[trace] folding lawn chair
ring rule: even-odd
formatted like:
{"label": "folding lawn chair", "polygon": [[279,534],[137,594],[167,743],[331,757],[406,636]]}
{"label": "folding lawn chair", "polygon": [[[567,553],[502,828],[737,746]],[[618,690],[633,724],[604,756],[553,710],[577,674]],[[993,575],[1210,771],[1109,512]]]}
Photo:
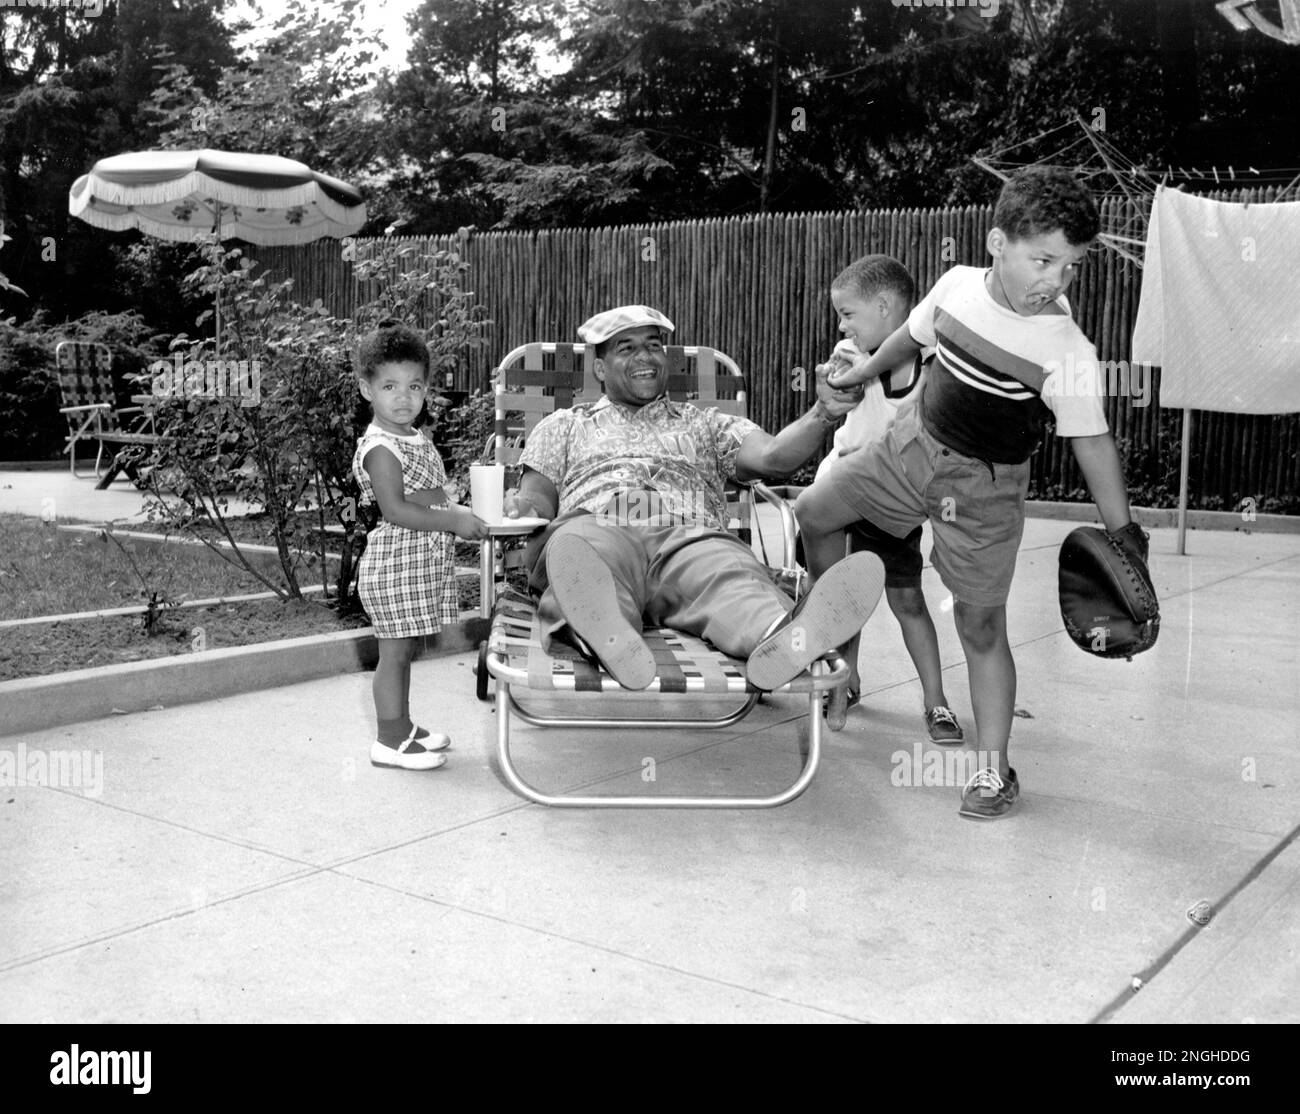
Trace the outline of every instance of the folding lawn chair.
{"label": "folding lawn chair", "polygon": [[[493,607],[491,631],[480,658],[480,696],[485,696],[487,675],[494,677],[499,761],[508,783],[523,796],[546,805],[577,807],[770,807],[791,801],[806,789],[820,761],[823,693],[848,677],[848,666],[835,654],[829,654],[780,691],[808,695],[808,744],[797,779],[783,791],[767,796],[737,795],[688,796],[547,794],[531,786],[520,775],[510,755],[510,716],[540,727],[700,728],[729,726],[744,718],[761,696],[746,680],[744,663],[728,657],[698,638],[668,629],[648,629],[643,633],[657,663],[657,677],[643,693],[629,694],[604,671],[576,653],[557,648],[550,656],[542,650],[535,605],[521,592],[507,590]],[[505,358],[496,372],[496,458],[509,469],[517,467],[524,440],[542,418],[558,409],[598,400],[602,389],[594,374],[594,352],[584,344],[544,344],[520,346]],[[746,400],[743,375],[728,356],[707,347],[667,346],[670,398],[745,416]],[[753,492],[776,499],[764,485],[737,485],[729,497],[729,526],[748,542],[753,520]],[[673,712],[683,703],[728,699],[730,707],[722,715],[643,718],[645,697]],[[516,700],[522,690],[574,708],[574,713],[539,710],[537,699]],[[780,576],[797,582],[792,549],[787,549]],[[612,714],[620,703],[629,709],[627,717]]]}
{"label": "folding lawn chair", "polygon": [[[76,446],[83,438],[97,441],[95,475],[99,478],[105,443],[118,446],[107,472],[97,482],[97,489],[106,489],[121,471],[139,484],[139,446],[154,446],[163,439],[153,431],[153,418],[140,406],[118,407],[111,375],[112,353],[106,344],[96,342],[62,341],[55,348],[56,372],[64,405],[59,410],[67,417],[69,432],[63,451],[69,455],[72,476],[79,478],[76,468]],[[130,429],[123,429],[121,419],[127,415],[136,415]]]}

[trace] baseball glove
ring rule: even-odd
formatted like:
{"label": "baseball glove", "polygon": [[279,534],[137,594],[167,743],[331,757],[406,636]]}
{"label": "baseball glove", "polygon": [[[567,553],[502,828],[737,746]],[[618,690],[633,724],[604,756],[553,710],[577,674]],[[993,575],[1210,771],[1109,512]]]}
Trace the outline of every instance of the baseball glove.
{"label": "baseball glove", "polygon": [[1100,658],[1129,658],[1154,646],[1160,627],[1159,605],[1147,566],[1148,536],[1135,522],[1113,533],[1090,527],[1080,527],[1068,534],[1059,553],[1059,597],[1062,616],[1068,635],[1084,650]]}

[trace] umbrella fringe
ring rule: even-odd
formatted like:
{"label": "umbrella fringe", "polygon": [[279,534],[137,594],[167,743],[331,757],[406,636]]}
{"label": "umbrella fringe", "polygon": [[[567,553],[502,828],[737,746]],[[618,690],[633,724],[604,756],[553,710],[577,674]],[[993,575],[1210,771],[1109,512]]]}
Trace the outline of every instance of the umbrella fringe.
{"label": "umbrella fringe", "polygon": [[[323,231],[320,224],[293,225],[286,222],[283,227],[272,229],[261,227],[250,228],[232,221],[221,226],[222,240],[240,239],[266,246],[290,246],[310,243],[323,238],[341,238],[358,234],[360,221],[343,226],[331,221]],[[135,213],[123,210],[112,212],[90,207],[75,215],[90,225],[112,231],[123,231],[137,229],[155,238],[172,242],[196,242],[193,225],[165,225]]]}
{"label": "umbrella fringe", "polygon": [[348,215],[356,209],[338,203],[324,193],[314,181],[281,188],[251,188],[212,177],[200,171],[194,171],[180,178],[153,184],[121,184],[96,178],[91,189],[91,175],[83,175],[70,190],[70,212],[79,218],[103,203],[133,207],[180,202],[194,194],[220,199],[223,206],[235,205],[253,209],[283,208],[313,205],[329,219],[343,225],[349,224]]}

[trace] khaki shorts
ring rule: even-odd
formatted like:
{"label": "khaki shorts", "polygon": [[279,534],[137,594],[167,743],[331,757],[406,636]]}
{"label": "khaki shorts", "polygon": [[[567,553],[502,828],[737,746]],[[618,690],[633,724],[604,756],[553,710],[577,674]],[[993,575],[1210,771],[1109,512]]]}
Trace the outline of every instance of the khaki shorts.
{"label": "khaki shorts", "polygon": [[1024,506],[1030,471],[1029,461],[1017,464],[994,464],[963,455],[941,444],[923,428],[917,401],[912,399],[902,405],[885,437],[841,459],[822,481],[862,517],[892,536],[903,538],[928,518],[933,532],[932,564],[957,601],[986,608],[1004,605],[1008,597],[1024,526]]}

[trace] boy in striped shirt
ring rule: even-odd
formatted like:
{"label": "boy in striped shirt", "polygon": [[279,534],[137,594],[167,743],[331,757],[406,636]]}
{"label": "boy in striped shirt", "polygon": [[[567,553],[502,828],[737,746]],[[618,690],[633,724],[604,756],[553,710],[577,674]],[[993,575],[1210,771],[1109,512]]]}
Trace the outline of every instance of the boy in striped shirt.
{"label": "boy in striped shirt", "polygon": [[869,360],[831,374],[830,385],[843,390],[881,375],[927,345],[937,352],[920,394],[904,402],[887,437],[850,457],[801,495],[795,507],[812,573],[819,576],[844,554],[842,529],[862,519],[900,539],[928,518],[933,529],[933,566],[953,596],[956,628],[966,657],[979,752],[992,757],[963,788],[961,815],[976,818],[1001,818],[1017,801],[1020,785],[1007,757],[1017,677],[1006,630],[1006,604],[1023,529],[1031,457],[1050,409],[1059,436],[1067,437],[1108,531],[1130,529],[1130,509],[1120,461],[1107,426],[1095,349],[1071,318],[1064,294],[1100,228],[1097,210],[1087,190],[1063,169],[1032,167],[1008,180],[998,199],[986,244],[993,261],[989,268],[952,266]]}

